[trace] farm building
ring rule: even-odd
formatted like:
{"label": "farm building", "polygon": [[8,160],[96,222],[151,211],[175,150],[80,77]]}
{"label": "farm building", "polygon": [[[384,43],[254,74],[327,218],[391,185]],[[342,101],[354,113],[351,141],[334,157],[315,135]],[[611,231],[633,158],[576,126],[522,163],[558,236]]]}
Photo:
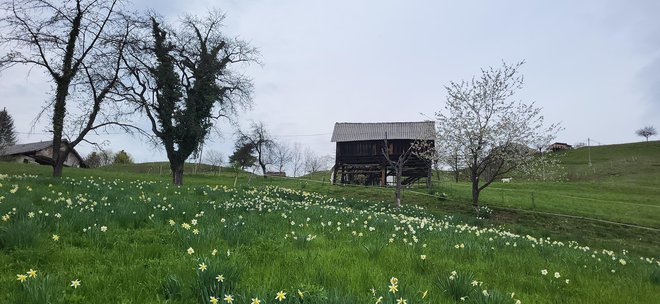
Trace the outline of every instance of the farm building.
{"label": "farm building", "polygon": [[548,147],[548,150],[550,150],[554,152],[565,150],[569,150],[572,149],[572,146],[566,143],[556,142],[555,142]]}
{"label": "farm building", "polygon": [[[383,153],[386,138],[388,145],[385,149],[392,161],[396,162],[403,153],[410,148],[411,144],[416,141],[422,141],[428,146],[433,148],[435,144],[435,124],[431,120],[421,122],[396,122],[374,123],[336,123],[334,129],[331,141],[336,143],[336,155],[332,175],[333,183],[350,184],[375,185],[385,186],[389,181],[393,181],[395,173]],[[402,184],[408,185],[422,179],[430,180],[432,165],[430,161],[413,154],[404,165],[402,172]]]}
{"label": "farm building", "polygon": [[[53,141],[42,141],[44,142],[39,142],[15,145],[4,148],[0,153],[0,157],[4,160],[26,163],[35,163],[47,165],[51,165],[54,163],[52,149]],[[68,155],[64,165],[70,167],[86,167],[81,156],[73,149]],[[61,151],[63,151],[68,142],[63,141]]]}

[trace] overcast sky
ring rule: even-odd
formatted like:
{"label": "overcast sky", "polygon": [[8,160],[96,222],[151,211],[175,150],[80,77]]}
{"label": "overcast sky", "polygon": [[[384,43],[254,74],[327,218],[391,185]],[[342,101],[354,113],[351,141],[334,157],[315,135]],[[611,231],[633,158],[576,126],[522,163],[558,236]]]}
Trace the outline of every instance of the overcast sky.
{"label": "overcast sky", "polygon": [[[572,144],[592,139],[597,145],[641,141],[634,131],[646,125],[660,126],[660,6],[660,1],[368,1],[287,1],[279,0],[245,1],[191,0],[181,1],[135,0],[131,6],[137,10],[155,10],[174,23],[185,13],[202,15],[210,9],[219,8],[227,13],[225,34],[238,36],[260,49],[263,65],[249,67],[243,71],[253,79],[255,87],[253,109],[240,114],[239,121],[245,128],[251,120],[263,121],[275,138],[292,143],[297,142],[323,155],[335,153],[330,138],[335,122],[421,121],[427,119],[443,107],[446,96],[444,86],[453,81],[467,79],[480,72],[480,68],[525,60],[521,71],[525,78],[525,86],[515,98],[527,102],[536,102],[548,122],[561,122],[564,129],[555,140]],[[0,107],[6,107],[14,119],[21,143],[52,139],[46,132],[47,120],[30,127],[40,108],[52,93],[50,83],[40,70],[15,67],[0,74]],[[114,151],[125,149],[139,162],[166,160],[164,152],[130,136],[116,134],[105,137]],[[221,122],[222,138],[215,136],[205,149],[214,149],[230,155],[233,147],[235,127]],[[92,148],[80,145],[80,154],[87,154]]]}

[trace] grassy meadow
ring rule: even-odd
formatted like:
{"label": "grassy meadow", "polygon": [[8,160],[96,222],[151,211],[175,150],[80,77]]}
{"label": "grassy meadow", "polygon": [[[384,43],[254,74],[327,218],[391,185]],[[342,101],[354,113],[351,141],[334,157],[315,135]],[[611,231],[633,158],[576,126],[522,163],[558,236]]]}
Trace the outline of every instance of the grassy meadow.
{"label": "grassy meadow", "polygon": [[[582,149],[567,152],[564,162],[569,174],[567,183],[517,182],[494,185],[484,193],[484,204],[495,210],[476,220],[465,202],[466,183],[441,182],[432,192],[446,192],[449,199],[440,201],[425,189],[409,189],[404,192],[404,208],[391,209],[392,189],[328,185],[326,173],[302,179],[265,179],[240,173],[236,188],[233,172],[188,174],[183,187],[174,187],[156,163],[91,170],[66,168],[64,179],[51,179],[49,167],[0,163],[0,303],[418,303],[654,303],[660,294],[659,235],[657,231],[578,219],[569,219],[527,211],[544,211],[616,221],[658,228],[658,179],[649,181],[659,170],[634,169],[643,162],[658,163],[643,152],[634,159],[626,152],[598,160],[592,147],[592,167],[570,161],[581,157]],[[608,174],[620,156],[630,159],[618,175]],[[534,203],[524,200],[534,192]]]}

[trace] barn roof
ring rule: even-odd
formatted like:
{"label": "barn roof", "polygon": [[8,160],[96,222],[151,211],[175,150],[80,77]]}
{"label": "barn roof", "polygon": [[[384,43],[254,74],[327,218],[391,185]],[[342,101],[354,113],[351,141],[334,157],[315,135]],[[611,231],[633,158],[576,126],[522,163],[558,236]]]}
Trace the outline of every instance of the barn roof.
{"label": "barn roof", "polygon": [[41,142],[30,143],[24,144],[20,144],[6,147],[0,151],[0,155],[13,155],[26,153],[39,151],[47,148],[52,146],[52,141],[43,141]]}
{"label": "barn roof", "polygon": [[431,140],[435,139],[435,123],[432,121],[424,121],[420,122],[393,122],[371,123],[336,123],[334,129],[331,141],[336,142],[375,140],[392,139],[410,139]]}

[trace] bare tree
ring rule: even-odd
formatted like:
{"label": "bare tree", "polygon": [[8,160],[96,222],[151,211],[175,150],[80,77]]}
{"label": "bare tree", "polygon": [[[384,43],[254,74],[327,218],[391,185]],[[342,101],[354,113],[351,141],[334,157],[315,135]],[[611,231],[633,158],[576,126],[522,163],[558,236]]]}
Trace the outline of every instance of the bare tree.
{"label": "bare tree", "polygon": [[[383,147],[380,149],[388,164],[395,173],[395,205],[397,208],[401,207],[401,194],[403,178],[402,178],[406,163],[415,156],[431,163],[435,157],[435,149],[428,141],[418,140],[412,142],[408,148],[396,157],[393,157],[387,147],[389,147],[387,138],[385,138]],[[430,182],[430,176],[427,176],[427,182]],[[429,168],[431,167],[429,163]]]}
{"label": "bare tree", "polygon": [[[120,112],[108,111],[108,101],[118,81],[120,68],[120,58],[125,49],[127,35],[131,30],[130,21],[121,13],[118,0],[108,1],[84,0],[61,1],[45,0],[7,0],[0,5],[4,15],[0,20],[4,28],[1,44],[9,50],[0,60],[0,71],[18,64],[40,68],[51,78],[54,89],[54,99],[48,102],[39,116],[45,114],[52,119],[53,147],[53,176],[60,177],[68,154],[76,145],[85,140],[87,134],[109,126],[131,127],[116,119]],[[73,119],[67,120],[67,114],[78,113]],[[68,138],[69,145],[62,145],[62,139]]]}
{"label": "bare tree", "polygon": [[267,168],[265,168],[273,162],[270,156],[275,144],[275,142],[267,131],[263,122],[252,122],[249,133],[244,132],[239,130],[239,141],[245,144],[251,144],[253,151],[257,154],[256,157],[257,162],[262,170],[263,177],[266,178]]}
{"label": "bare tree", "polygon": [[235,116],[238,108],[249,106],[251,102],[252,85],[251,80],[230,68],[242,63],[256,62],[257,50],[240,39],[226,37],[220,32],[225,16],[218,12],[211,12],[204,18],[189,16],[184,18],[179,28],[171,29],[153,16],[132,39],[131,53],[123,58],[130,74],[130,79],[122,83],[127,98],[131,99],[148,118],[153,133],[161,141],[169,160],[173,184],[178,185],[183,184],[184,163],[191,155],[199,151],[200,146],[209,134],[215,120],[222,118],[230,119]]}
{"label": "bare tree", "polygon": [[311,149],[307,148],[304,153],[304,170],[309,174],[310,174],[328,169],[328,161],[327,157],[324,157],[319,155]]}
{"label": "bare tree", "polygon": [[300,175],[300,171],[304,168],[304,157],[300,143],[295,143],[293,146],[291,153],[291,159],[293,174],[294,178]]}
{"label": "bare tree", "polygon": [[648,142],[650,136],[654,136],[658,134],[657,133],[656,129],[652,126],[645,126],[645,127],[636,131],[636,133],[638,136],[645,137],[647,142]]}
{"label": "bare tree", "polygon": [[221,169],[221,166],[226,163],[225,162],[226,157],[225,156],[222,152],[215,150],[211,150],[206,152],[206,161],[215,168],[214,173],[215,175],[215,172],[219,173]]}
{"label": "bare tree", "polygon": [[519,74],[519,69],[523,62],[512,65],[503,63],[503,67],[483,69],[480,76],[469,81],[451,82],[446,88],[448,94],[445,110],[436,113],[439,124],[439,138],[458,148],[457,154],[464,163],[469,172],[472,186],[472,206],[477,209],[480,192],[490,185],[493,181],[532,159],[533,154],[528,147],[539,141],[539,138],[551,138],[559,128],[557,124],[545,126],[543,117],[540,113],[541,109],[534,106],[509,100],[522,87],[523,79]]}
{"label": "bare tree", "polygon": [[272,163],[277,166],[278,172],[284,172],[287,165],[293,161],[293,151],[291,147],[286,143],[280,142],[276,142],[272,148],[271,155]]}

